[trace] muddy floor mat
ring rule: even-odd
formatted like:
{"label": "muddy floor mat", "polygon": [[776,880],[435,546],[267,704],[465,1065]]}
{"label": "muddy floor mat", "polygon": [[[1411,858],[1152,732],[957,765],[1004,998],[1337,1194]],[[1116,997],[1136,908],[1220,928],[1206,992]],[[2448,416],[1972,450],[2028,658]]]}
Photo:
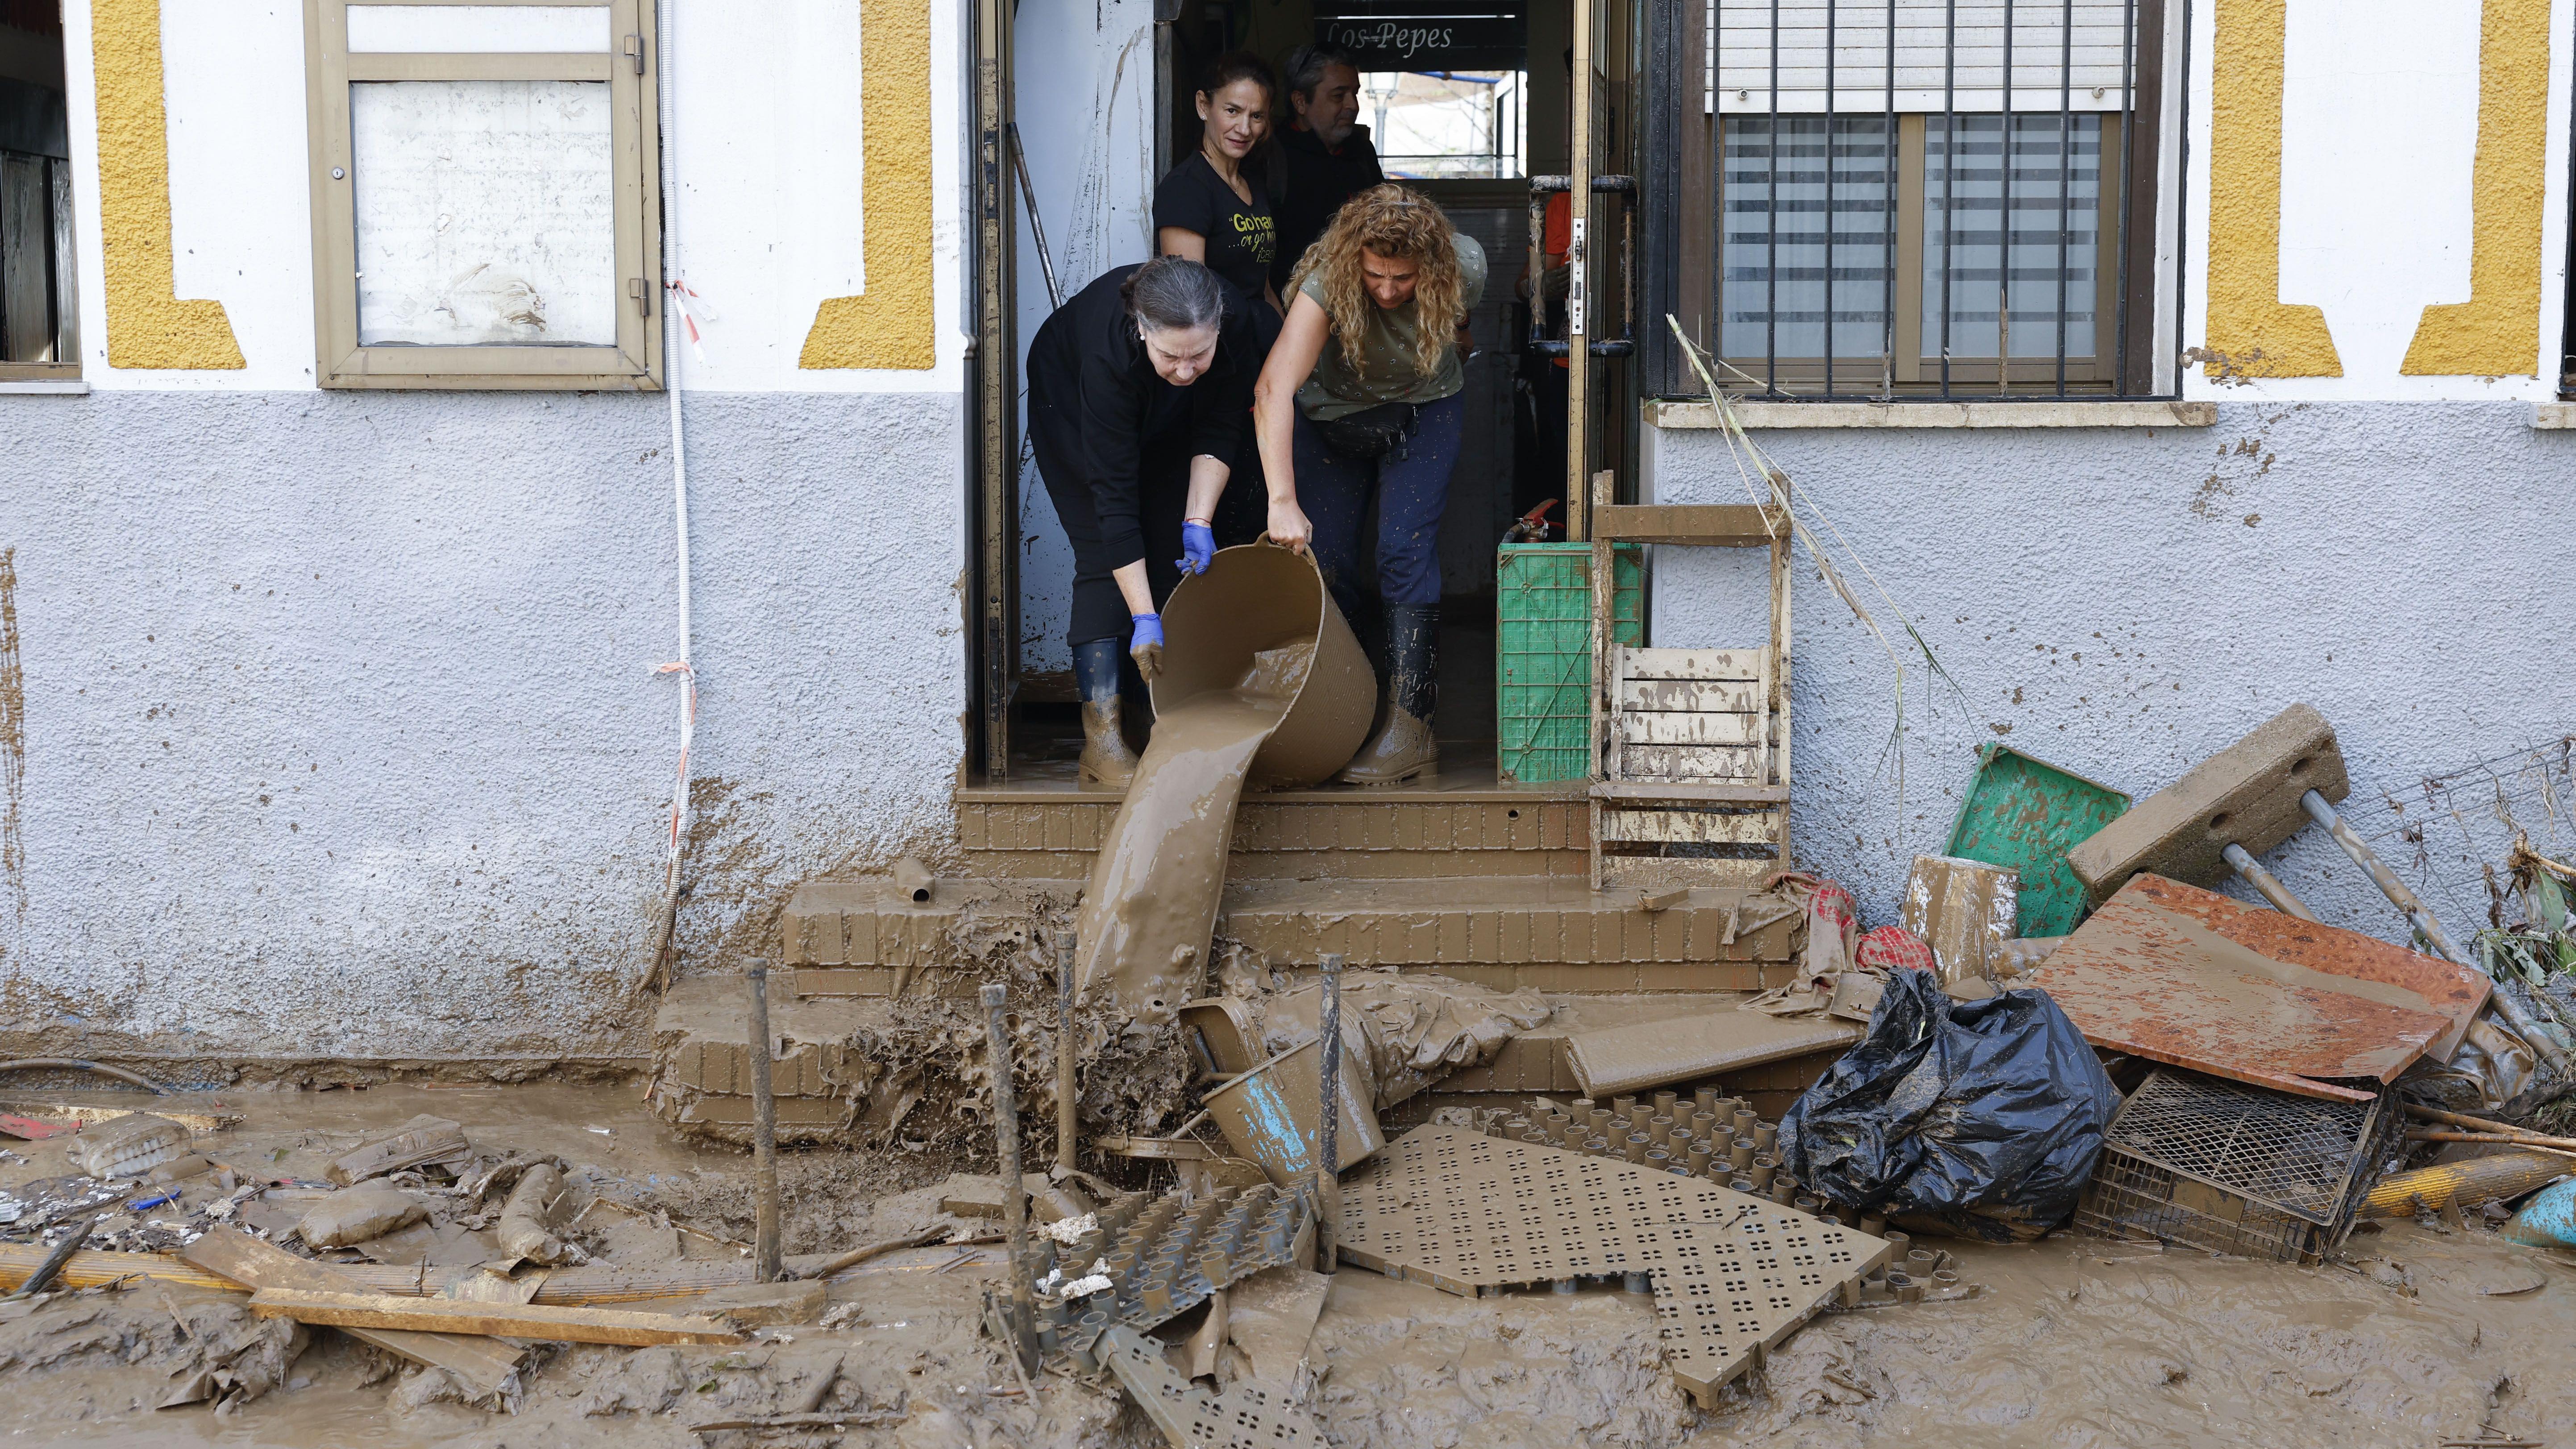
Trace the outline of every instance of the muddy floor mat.
{"label": "muddy floor mat", "polygon": [[1212,1393],[1185,1377],[1165,1359],[1156,1340],[1122,1326],[1113,1326],[1104,1334],[1099,1356],[1175,1449],[1292,1449],[1296,1445],[1321,1449],[1327,1442],[1312,1418],[1273,1387],[1250,1379],[1236,1382],[1221,1393]]}
{"label": "muddy floor mat", "polygon": [[1760,1364],[1765,1350],[1783,1341],[1843,1288],[1883,1263],[1892,1251],[1886,1241],[1696,1179],[1538,1144],[1511,1142],[1455,1127],[1425,1126],[1391,1145],[1343,1187],[1339,1253],[1349,1262],[1460,1294],[1599,1276],[1648,1274],[1676,1382],[1707,1406],[1723,1384]]}

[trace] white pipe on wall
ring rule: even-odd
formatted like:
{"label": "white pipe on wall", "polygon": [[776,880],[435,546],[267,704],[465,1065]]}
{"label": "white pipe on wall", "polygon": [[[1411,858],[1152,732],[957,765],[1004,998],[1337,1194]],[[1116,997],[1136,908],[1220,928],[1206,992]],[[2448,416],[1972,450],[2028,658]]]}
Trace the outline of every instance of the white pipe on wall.
{"label": "white pipe on wall", "polygon": [[665,886],[646,977],[647,987],[659,987],[669,980],[680,888],[696,704],[695,676],[691,658],[692,634],[688,497],[682,386],[682,333],[688,322],[680,260],[680,235],[678,226],[674,86],[671,67],[677,0],[657,0],[657,81],[663,268],[666,304],[663,322],[664,384],[669,406],[677,583],[678,657],[656,672],[679,674],[681,687],[678,760],[669,821]]}

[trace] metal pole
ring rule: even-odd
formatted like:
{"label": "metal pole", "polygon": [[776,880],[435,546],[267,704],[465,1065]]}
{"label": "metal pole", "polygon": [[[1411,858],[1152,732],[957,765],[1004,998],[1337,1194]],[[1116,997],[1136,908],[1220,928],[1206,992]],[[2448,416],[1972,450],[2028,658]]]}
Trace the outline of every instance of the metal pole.
{"label": "metal pole", "polygon": [[1338,1125],[1340,1114],[1340,979],[1345,959],[1341,953],[1325,953],[1321,959],[1322,990],[1320,1087],[1321,1107],[1317,1164],[1318,1212],[1316,1238],[1317,1271],[1334,1273],[1337,1263],[1336,1227],[1338,1212]]}
{"label": "metal pole", "polygon": [[1998,171],[2000,192],[1997,318],[1998,328],[1996,394],[2008,394],[2011,312],[2009,290],[2012,272],[2013,225],[2012,202],[2014,118],[2012,109],[2014,0],[2004,0],[2003,24],[2002,87],[1999,116],[2000,130]]}
{"label": "metal pole", "polygon": [[2299,919],[2315,922],[2318,918],[2270,872],[2239,844],[2231,843],[2223,847],[2222,856],[2228,865],[2268,900],[2276,909]]}
{"label": "metal pole", "polygon": [[1835,122],[1837,37],[1836,6],[1829,3],[1826,9],[1826,54],[1824,102],[1824,237],[1823,241],[1824,397],[1830,401],[1834,395],[1835,332],[1834,279],[1836,260],[1836,143]]}
{"label": "metal pole", "polygon": [[1590,301],[1591,281],[1589,236],[1596,139],[1593,134],[1593,48],[1594,0],[1571,0],[1569,208],[1567,323],[1568,425],[1565,476],[1568,542],[1590,540]]}
{"label": "metal pole", "polygon": [[1078,1096],[1076,1074],[1078,1032],[1075,1015],[1075,935],[1064,931],[1056,936],[1059,1020],[1057,1052],[1057,1165],[1061,1173],[1070,1173],[1076,1166]]}
{"label": "metal pole", "polygon": [[1037,202],[1015,120],[1004,124],[1020,191],[1028,216],[1051,309],[1060,308],[1063,302],[1057,277],[1049,251]]}
{"label": "metal pole", "polygon": [[[2301,805],[2313,821],[2326,827],[2335,841],[2405,915],[2416,934],[2451,962],[2486,973],[2484,967],[2461,951],[2412,891],[2393,873],[2361,837],[2350,829],[2320,793],[2312,789],[2302,793]],[[2563,1076],[2576,1075],[2576,1064],[2560,1046],[2550,1023],[2537,1019],[2499,988],[2492,994],[2488,1004]]]}
{"label": "metal pole", "polygon": [[1012,1348],[1025,1370],[1038,1364],[1034,1330],[1034,1291],[1029,1272],[1027,1218],[1013,1073],[1014,1059],[1007,1020],[1007,987],[1000,983],[986,983],[979,993],[987,1014],[988,1064],[991,1072],[993,1103],[1011,1307]]}
{"label": "metal pole", "polygon": [[2330,803],[2312,788],[2301,795],[2301,806],[2313,821],[2324,826],[2347,855],[2366,872],[2387,898],[2407,917],[2415,931],[2442,956],[2459,965],[2474,965],[2413,893],[2341,819]]}
{"label": "metal pole", "polygon": [[1769,32],[1768,117],[1766,182],[1765,343],[1765,396],[1777,396],[1778,259],[1780,218],[1779,205],[1779,175],[1783,154],[1779,100],[1779,66],[1780,0],[1772,0]]}
{"label": "metal pole", "polygon": [[777,1173],[772,1058],[765,965],[753,965],[745,973],[749,989],[749,1056],[753,1103],[753,1145],[755,1176],[755,1278],[760,1283],[776,1282],[782,1279],[779,1190]]}

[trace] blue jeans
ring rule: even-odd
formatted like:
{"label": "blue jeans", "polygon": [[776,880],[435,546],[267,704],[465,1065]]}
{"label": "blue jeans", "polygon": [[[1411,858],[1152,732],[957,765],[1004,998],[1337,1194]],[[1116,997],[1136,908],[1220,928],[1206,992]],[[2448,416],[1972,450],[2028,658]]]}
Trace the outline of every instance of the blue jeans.
{"label": "blue jeans", "polygon": [[1378,504],[1377,595],[1389,604],[1438,604],[1443,593],[1437,542],[1449,483],[1459,452],[1463,415],[1463,397],[1454,395],[1420,407],[1413,434],[1376,459],[1354,460],[1330,453],[1319,430],[1300,412],[1295,419],[1294,450],[1297,498],[1312,527],[1311,548],[1323,575],[1346,619],[1361,620],[1360,538],[1373,493]]}

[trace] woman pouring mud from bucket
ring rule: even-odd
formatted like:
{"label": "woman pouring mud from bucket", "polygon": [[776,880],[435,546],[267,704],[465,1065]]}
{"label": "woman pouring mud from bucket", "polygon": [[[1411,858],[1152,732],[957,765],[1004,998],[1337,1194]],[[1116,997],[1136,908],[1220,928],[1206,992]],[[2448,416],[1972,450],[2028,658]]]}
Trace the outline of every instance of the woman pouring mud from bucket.
{"label": "woman pouring mud from bucket", "polygon": [[1106,272],[1056,310],[1040,328],[1028,355],[1028,416],[1035,461],[1075,555],[1069,636],[1084,730],[1080,767],[1083,782],[1124,789],[1138,759],[1123,730],[1122,693],[1142,695],[1121,677],[1153,676],[1163,643],[1159,606],[1183,574],[1203,571],[1216,548],[1210,525],[1241,436],[1258,357],[1251,321],[1207,266],[1191,259],[1164,257]]}
{"label": "woman pouring mud from bucket", "polygon": [[1313,554],[1345,617],[1360,620],[1360,536],[1373,494],[1378,508],[1377,593],[1384,606],[1387,677],[1385,722],[1338,777],[1349,783],[1394,785],[1436,765],[1433,723],[1441,583],[1436,540],[1461,437],[1467,314],[1481,300],[1487,262],[1475,239],[1458,234],[1438,206],[1396,185],[1380,185],[1351,197],[1296,266],[1286,321],[1255,386],[1254,414],[1268,494],[1270,537]]}

